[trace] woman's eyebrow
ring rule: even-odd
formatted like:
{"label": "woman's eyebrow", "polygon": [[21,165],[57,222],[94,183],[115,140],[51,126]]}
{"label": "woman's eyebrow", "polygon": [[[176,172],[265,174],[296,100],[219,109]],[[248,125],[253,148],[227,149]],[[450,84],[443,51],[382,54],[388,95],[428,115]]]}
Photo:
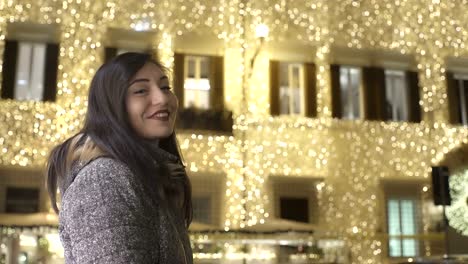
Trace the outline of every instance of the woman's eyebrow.
{"label": "woman's eyebrow", "polygon": [[[129,85],[130,86],[131,86],[136,83],[139,82],[148,82],[151,80],[144,78],[140,78],[142,79],[136,79],[132,81]],[[168,80],[168,77],[164,75],[160,77],[160,81],[164,80]]]}
{"label": "woman's eyebrow", "polygon": [[140,82],[149,82],[149,79],[136,79],[134,80],[128,85],[131,86],[135,83]]}

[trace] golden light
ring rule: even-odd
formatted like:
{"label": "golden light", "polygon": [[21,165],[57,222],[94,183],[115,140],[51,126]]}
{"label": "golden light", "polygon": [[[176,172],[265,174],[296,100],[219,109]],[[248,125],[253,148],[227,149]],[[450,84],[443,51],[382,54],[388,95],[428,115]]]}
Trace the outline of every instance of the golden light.
{"label": "golden light", "polygon": [[[266,223],[274,214],[267,187],[270,175],[307,176],[323,178],[323,184],[317,184],[320,221],[324,229],[331,230],[345,238],[356,263],[382,263],[386,245],[376,232],[381,226],[379,219],[380,205],[379,196],[381,180],[395,177],[427,180],[429,167],[444,158],[445,154],[467,142],[468,128],[447,124],[448,117],[445,73],[448,69],[446,58],[468,57],[467,1],[365,1],[345,0],[337,2],[325,0],[303,1],[258,1],[218,1],[214,7],[211,1],[190,0],[184,1],[163,0],[159,1],[65,1],[45,0],[36,1],[6,1],[0,16],[0,40],[6,40],[7,24],[28,21],[32,23],[49,24],[59,23],[61,29],[57,103],[0,101],[0,165],[8,167],[42,168],[50,148],[79,130],[86,110],[86,97],[91,78],[102,63],[107,29],[114,28],[141,30],[154,30],[159,35],[153,44],[164,64],[172,68],[178,37],[191,32],[213,34],[224,42],[225,78],[225,100],[227,108],[237,114],[250,110],[250,116],[235,115],[244,122],[236,122],[233,136],[217,135],[203,136],[198,133],[180,131],[179,139],[190,172],[222,174],[226,177],[226,191],[222,223],[224,230],[234,229],[245,223]],[[415,124],[404,122],[344,121],[331,118],[332,105],[330,70],[335,45],[374,52],[386,51],[411,57],[416,61],[421,90],[420,105],[425,119],[429,112],[435,112],[434,119],[442,124],[432,127],[427,121]],[[269,78],[268,73],[269,53],[260,54],[251,82],[246,106],[241,103],[242,79],[246,62],[241,49],[255,46],[258,38],[267,38],[277,43],[292,41],[307,45],[317,70],[317,119],[294,116],[270,117],[269,112]],[[241,147],[239,135],[240,130],[247,130],[245,147]],[[243,15],[255,21],[245,28],[242,22]],[[430,233],[426,217],[422,217],[424,233]],[[255,32],[256,37],[242,39],[243,32]],[[428,186],[422,189],[422,199],[428,199]],[[0,66],[3,58],[4,47],[3,43],[0,47]],[[243,169],[242,154],[247,155],[248,162]],[[245,189],[252,194],[243,199],[241,194]],[[466,222],[456,220],[465,231]],[[250,205],[248,213],[242,208],[244,204]],[[430,255],[430,247],[425,247],[425,254]]]}
{"label": "golden light", "polygon": [[258,24],[256,27],[255,31],[257,39],[258,38],[267,38],[269,34],[269,27],[265,24]]}

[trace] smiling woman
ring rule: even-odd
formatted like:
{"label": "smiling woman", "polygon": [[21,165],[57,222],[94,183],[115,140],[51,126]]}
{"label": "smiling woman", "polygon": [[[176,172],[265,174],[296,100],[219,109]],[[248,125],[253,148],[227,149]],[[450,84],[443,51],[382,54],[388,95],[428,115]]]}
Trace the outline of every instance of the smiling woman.
{"label": "smiling woman", "polygon": [[[89,92],[88,109],[84,125],[80,132],[52,150],[48,163],[47,177],[49,193],[54,208],[59,214],[60,237],[64,247],[66,263],[193,263],[192,254],[187,232],[192,216],[191,187],[181,157],[174,130],[178,101],[172,92],[163,66],[146,54],[134,53],[124,53],[102,66],[93,78]],[[61,202],[59,211],[56,200],[57,186],[60,190]]]}
{"label": "smiling woman", "polygon": [[126,105],[130,123],[132,127],[139,136],[149,139],[156,139],[170,136],[173,132],[178,105],[178,101],[175,95],[172,93],[168,78],[160,68],[153,63],[147,63],[136,74],[132,80],[126,96]]}

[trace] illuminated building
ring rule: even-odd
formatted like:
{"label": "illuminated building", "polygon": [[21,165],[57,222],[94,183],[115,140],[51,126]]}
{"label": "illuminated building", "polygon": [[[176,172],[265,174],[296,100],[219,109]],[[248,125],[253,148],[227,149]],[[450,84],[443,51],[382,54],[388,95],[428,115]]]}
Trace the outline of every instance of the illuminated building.
{"label": "illuminated building", "polygon": [[[6,1],[0,3],[0,54],[4,54],[9,40],[16,41],[16,51],[29,48],[18,43],[32,40],[59,44],[56,91],[38,100],[14,99],[13,87],[2,86],[0,125],[1,207],[6,212],[7,188],[23,188],[35,181],[35,188],[42,186],[40,175],[50,148],[78,130],[86,109],[86,97],[91,77],[107,57],[124,50],[151,50],[178,76],[193,80],[181,82],[180,78],[175,79],[175,92],[185,98],[196,97],[198,101],[181,100],[181,105],[232,111],[234,117],[232,134],[224,128],[219,132],[188,124],[179,133],[181,146],[195,187],[214,182],[222,200],[214,208],[212,224],[230,230],[266,223],[280,214],[274,185],[312,185],[316,187],[316,206],[309,219],[322,228],[344,239],[350,251],[352,263],[387,263],[390,258],[389,243],[397,243],[395,256],[407,254],[398,246],[404,242],[398,232],[391,235],[388,213],[414,207],[417,215],[409,233],[412,246],[419,256],[439,254],[435,245],[442,239],[434,218],[438,210],[431,207],[430,167],[444,163],[462,175],[467,163],[463,156],[468,141],[466,83],[468,54],[467,1],[413,0],[397,1],[389,0],[243,1],[212,0],[112,1],[71,0]],[[216,80],[204,81],[203,63],[213,65],[214,70],[224,69]],[[254,33],[258,25],[266,25],[270,32],[263,42]],[[36,207],[47,212],[45,190],[41,187]],[[462,230],[468,230],[468,223],[459,216],[451,219]],[[214,92],[221,101],[206,98],[207,90]],[[467,187],[458,192],[458,200],[466,199]],[[403,82],[408,90],[389,89]],[[2,62],[2,81],[6,71],[13,71]],[[409,205],[400,197],[411,196]],[[467,186],[464,179],[457,184]],[[290,89],[293,82],[298,90]],[[189,89],[198,85],[205,88]]]}

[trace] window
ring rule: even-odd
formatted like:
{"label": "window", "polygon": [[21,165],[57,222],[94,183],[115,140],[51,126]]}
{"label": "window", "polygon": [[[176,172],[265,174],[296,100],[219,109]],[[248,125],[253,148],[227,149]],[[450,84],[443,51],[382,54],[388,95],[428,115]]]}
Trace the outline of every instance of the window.
{"label": "window", "polygon": [[181,110],[186,109],[209,110],[224,111],[224,59],[220,56],[198,55],[179,53],[175,53],[174,58],[174,90],[181,103]]}
{"label": "window", "polygon": [[17,64],[14,93],[14,99],[19,100],[32,100],[41,101],[43,98],[43,90],[44,72],[43,68],[45,64],[46,44],[42,43],[24,42],[19,42],[19,48]]}
{"label": "window", "polygon": [[211,197],[207,196],[196,196],[192,198],[193,214],[193,219],[194,221],[206,224],[213,224],[212,213]]}
{"label": "window", "polygon": [[452,123],[461,124],[468,127],[468,74],[452,74],[452,76],[448,78],[449,85],[447,87],[449,95],[449,100],[450,108]]}
{"label": "window", "polygon": [[8,35],[5,44],[3,67],[2,94],[2,98],[7,99],[41,101],[55,101],[56,95],[58,59],[59,55],[59,46],[55,42],[56,29],[49,25],[43,25],[20,23],[14,23],[7,26]]}
{"label": "window", "polygon": [[105,52],[104,57],[104,61],[108,61],[120,54],[127,52],[138,52],[142,53],[153,54],[152,46],[151,45],[156,37],[155,33],[151,31],[143,31],[129,30],[114,28],[108,28],[106,35]]}
{"label": "window", "polygon": [[447,71],[446,75],[447,83],[447,92],[449,111],[449,119],[452,124],[460,124],[468,127],[468,74],[464,73],[458,72]]}
{"label": "window", "polygon": [[[352,120],[355,119],[362,119],[376,121],[405,121],[417,123],[421,121],[421,111],[419,101],[419,86],[418,73],[410,69],[400,70],[373,65],[360,67],[354,66],[347,66],[334,64],[330,66],[331,71],[332,105],[332,117]],[[410,65],[405,65],[400,67],[410,68]],[[384,62],[378,62],[384,64]]]}
{"label": "window", "polygon": [[33,188],[24,188],[8,187],[6,195],[6,213],[35,213],[39,211],[39,189]]}
{"label": "window", "polygon": [[224,59],[222,56],[202,55],[186,54],[175,52],[174,57],[173,82],[174,92],[178,98],[179,102],[179,108],[176,126],[178,129],[199,130],[206,130],[231,133],[233,124],[232,112],[224,108]]}
{"label": "window", "polygon": [[285,115],[294,114],[305,114],[304,99],[304,92],[305,88],[304,77],[304,69],[303,64],[295,63],[280,63],[280,114],[287,114]]}
{"label": "window", "polygon": [[221,226],[223,207],[223,201],[225,193],[225,179],[223,175],[211,174],[209,175],[201,174],[191,175],[190,177],[192,188],[192,196],[193,218],[194,222],[197,222],[214,226]]}
{"label": "window", "polygon": [[315,64],[311,63],[286,62],[270,60],[270,109],[271,115],[298,115],[310,117],[316,117],[317,113],[316,106],[316,73]]}
{"label": "window", "polygon": [[307,197],[303,198],[285,197],[280,197],[280,218],[302,222],[309,222],[309,210],[308,199]]}
{"label": "window", "polygon": [[422,250],[421,227],[421,198],[421,192],[426,183],[422,181],[398,180],[383,181],[384,193],[385,197],[383,206],[386,208],[385,215],[386,231],[388,235],[388,256],[393,257],[415,257],[420,256]]}
{"label": "window", "polygon": [[274,204],[274,216],[278,218],[308,223],[318,223],[319,218],[318,193],[317,184],[321,183],[316,179],[305,177],[296,177],[274,176],[270,176],[272,193]]}
{"label": "window", "polygon": [[458,86],[457,88],[459,101],[460,122],[467,127],[468,123],[468,75],[456,75],[455,78],[457,82]]}
{"label": "window", "polygon": [[392,198],[387,201],[387,216],[389,240],[389,257],[413,257],[419,255],[419,248],[418,241],[413,238],[403,238],[400,236],[408,236],[417,235],[418,231],[416,219],[416,201],[408,199],[399,199]]}
{"label": "window", "polygon": [[184,108],[190,108],[192,107],[200,109],[210,109],[210,81],[208,77],[209,71],[209,58],[201,56],[186,56],[184,66],[185,67],[184,74],[185,72],[184,81]]}
{"label": "window", "polygon": [[409,119],[408,112],[408,97],[407,84],[404,71],[396,70],[385,70],[385,110],[387,119],[395,121],[405,121]]}
{"label": "window", "polygon": [[347,119],[359,119],[361,115],[361,69],[356,67],[344,66],[340,68],[339,74],[340,78],[340,98],[342,109],[342,118]]}

